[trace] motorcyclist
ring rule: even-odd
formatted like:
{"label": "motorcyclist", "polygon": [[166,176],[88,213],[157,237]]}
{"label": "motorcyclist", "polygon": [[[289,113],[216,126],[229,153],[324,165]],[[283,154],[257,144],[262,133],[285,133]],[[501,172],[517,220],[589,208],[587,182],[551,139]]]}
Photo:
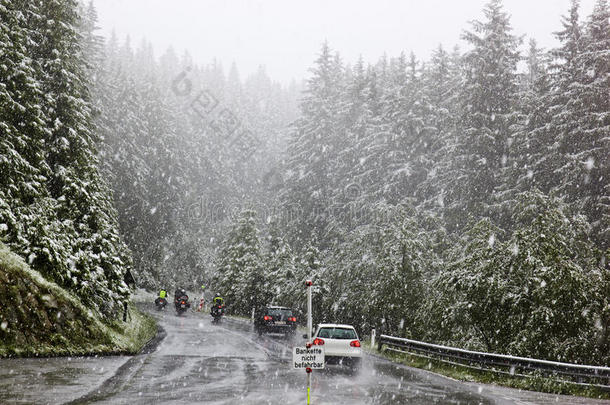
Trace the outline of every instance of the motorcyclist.
{"label": "motorcyclist", "polygon": [[187,296],[186,291],[182,288],[177,288],[175,291],[174,298],[175,296],[175,300],[179,300],[177,299],[184,296]]}
{"label": "motorcyclist", "polygon": [[190,305],[188,302],[188,296],[183,288],[177,288],[174,295],[174,302],[176,306],[179,304],[179,300],[184,297],[187,302],[187,306],[191,306]]}
{"label": "motorcyclist", "polygon": [[221,293],[216,293],[212,301],[211,313],[213,314],[215,308],[219,308],[221,313],[224,312],[224,300],[220,294]]}
{"label": "motorcyclist", "polygon": [[161,289],[160,289],[158,297],[155,300],[155,304],[158,305],[159,305],[160,301],[163,300],[167,300],[167,290],[163,288]]}
{"label": "motorcyclist", "polygon": [[221,293],[216,293],[212,301],[213,305],[224,305],[224,300],[220,294]]}

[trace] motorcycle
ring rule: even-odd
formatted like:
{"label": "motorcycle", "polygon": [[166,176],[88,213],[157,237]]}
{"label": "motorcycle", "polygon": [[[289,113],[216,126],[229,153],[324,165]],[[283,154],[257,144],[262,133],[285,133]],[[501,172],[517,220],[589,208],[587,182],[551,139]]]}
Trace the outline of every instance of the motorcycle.
{"label": "motorcycle", "polygon": [[190,304],[188,301],[188,297],[186,294],[175,299],[175,306],[178,317],[179,316],[183,313],[187,311],[188,308],[190,308]]}
{"label": "motorcycle", "polygon": [[164,310],[167,305],[167,301],[165,298],[157,297],[155,300],[155,305],[157,310],[159,311]]}
{"label": "motorcycle", "polygon": [[217,324],[221,322],[222,317],[224,314],[224,306],[222,305],[214,305],[211,310],[212,320],[212,324]]}

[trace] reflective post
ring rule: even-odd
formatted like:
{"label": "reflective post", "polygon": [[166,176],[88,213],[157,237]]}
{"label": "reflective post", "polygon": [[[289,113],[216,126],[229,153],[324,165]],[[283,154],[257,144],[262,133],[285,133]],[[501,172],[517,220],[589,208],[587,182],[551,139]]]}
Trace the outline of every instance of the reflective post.
{"label": "reflective post", "polygon": [[[307,334],[308,336],[307,347],[311,347],[312,343],[312,293],[311,289],[313,284],[311,280],[306,280],[307,292]],[[307,368],[307,405],[310,405],[311,379],[312,370]]]}

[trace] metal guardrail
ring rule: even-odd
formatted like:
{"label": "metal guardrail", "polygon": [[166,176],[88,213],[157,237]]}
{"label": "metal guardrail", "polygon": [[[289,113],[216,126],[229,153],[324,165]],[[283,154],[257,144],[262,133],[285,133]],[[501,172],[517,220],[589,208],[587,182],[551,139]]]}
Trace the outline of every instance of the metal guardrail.
{"label": "metal guardrail", "polygon": [[[394,351],[405,352],[418,356],[430,358],[454,364],[477,368],[483,370],[513,375],[532,377],[531,372],[537,372],[548,377],[561,377],[559,381],[571,382],[579,384],[594,385],[606,389],[610,389],[610,367],[583,365],[557,362],[506,355],[473,351],[450,347],[390,336],[381,334],[378,339],[378,350],[381,351],[384,344]],[[531,374],[518,374],[519,370],[528,372]]]}

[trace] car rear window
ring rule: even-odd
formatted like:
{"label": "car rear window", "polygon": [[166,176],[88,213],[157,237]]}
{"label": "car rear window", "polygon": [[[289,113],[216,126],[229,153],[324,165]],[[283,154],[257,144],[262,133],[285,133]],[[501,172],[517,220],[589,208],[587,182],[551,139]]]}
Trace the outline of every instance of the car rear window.
{"label": "car rear window", "polygon": [[267,314],[275,318],[283,319],[285,318],[292,317],[292,311],[289,309],[285,309],[271,308],[267,310]]}
{"label": "car rear window", "polygon": [[345,328],[330,328],[322,327],[319,331],[317,336],[321,338],[338,339],[357,339],[357,335],[353,329]]}

